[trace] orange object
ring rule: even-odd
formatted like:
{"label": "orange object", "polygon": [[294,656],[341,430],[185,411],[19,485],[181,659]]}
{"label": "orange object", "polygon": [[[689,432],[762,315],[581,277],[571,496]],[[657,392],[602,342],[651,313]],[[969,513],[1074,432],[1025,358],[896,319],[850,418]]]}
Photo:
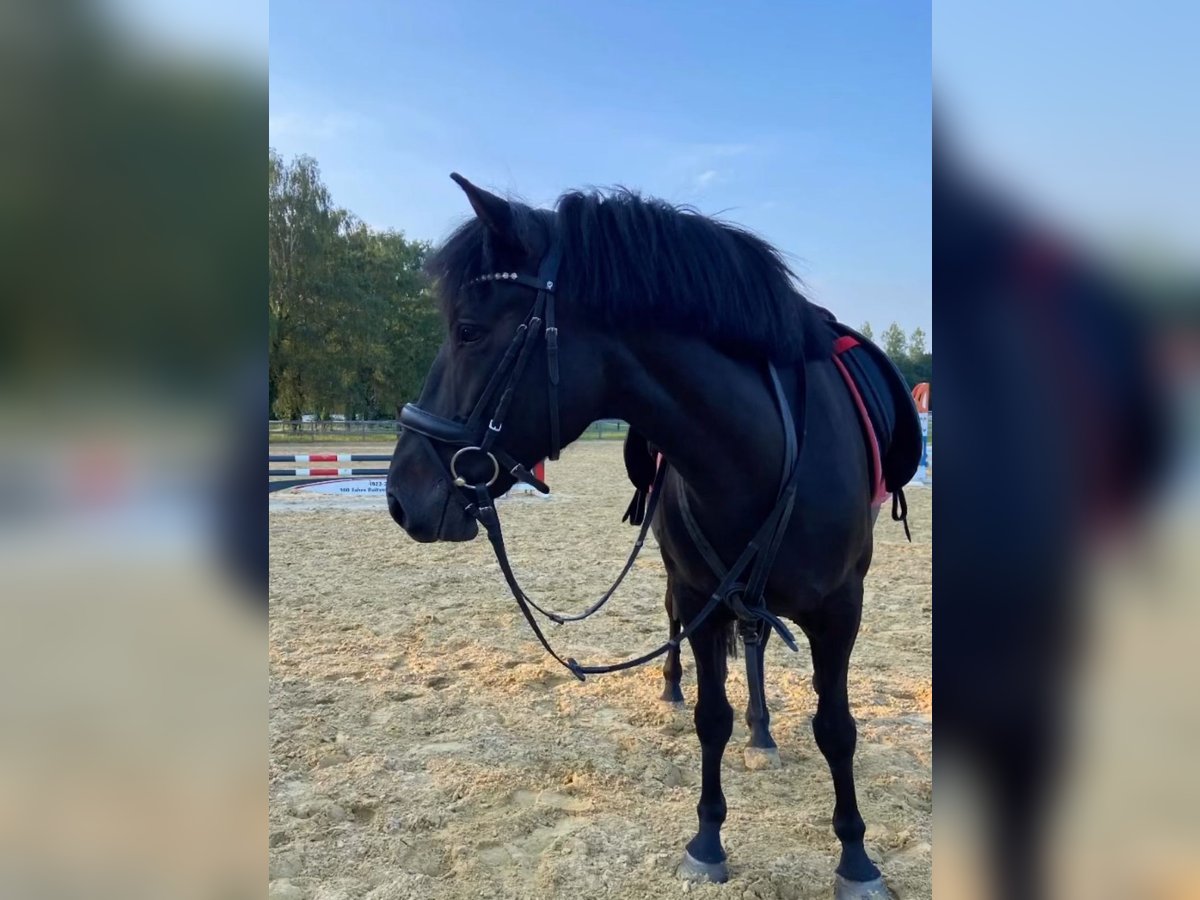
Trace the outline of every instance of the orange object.
{"label": "orange object", "polygon": [[912,396],[919,413],[925,413],[929,412],[930,386],[929,382],[921,382],[912,389]]}

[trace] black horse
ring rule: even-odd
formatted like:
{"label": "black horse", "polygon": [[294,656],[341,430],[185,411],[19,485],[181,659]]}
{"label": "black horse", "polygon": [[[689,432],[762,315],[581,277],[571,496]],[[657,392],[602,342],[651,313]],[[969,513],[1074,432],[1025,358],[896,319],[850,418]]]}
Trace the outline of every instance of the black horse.
{"label": "black horse", "polygon": [[[812,730],[831,771],[835,790],[833,828],[843,847],[836,878],[838,898],[887,897],[879,871],[867,854],[852,772],[856,732],[847,697],[848,662],[858,632],[874,520],[872,460],[858,409],[833,359],[835,334],[826,317],[797,290],[791,273],[775,248],[740,228],[627,191],[564,194],[554,210],[538,210],[494,196],[455,175],[476,213],[431,257],[430,264],[449,332],[431,367],[418,405],[407,407],[388,480],[388,506],[397,523],[417,541],[470,541],[484,522],[505,568],[492,499],[529,475],[527,467],[574,440],[597,418],[624,418],[659,449],[667,463],[652,523],[667,571],[673,614],[694,653],[699,693],[693,717],[703,756],[698,834],[687,844],[681,874],[723,882],[728,876],[719,832],[727,814],[719,770],[734,718],[725,690],[726,660],[734,648],[734,627],[760,644],[776,615],[795,621],[809,638],[818,703]],[[747,610],[736,601],[743,584],[728,586],[730,603],[714,604],[715,564],[735,572],[774,516],[779,526],[769,532],[773,564],[761,572],[763,608]],[[766,724],[760,677],[750,703]],[[523,612],[534,620],[510,577]],[[545,343],[536,339],[545,318]],[[788,490],[795,503],[780,506]]]}

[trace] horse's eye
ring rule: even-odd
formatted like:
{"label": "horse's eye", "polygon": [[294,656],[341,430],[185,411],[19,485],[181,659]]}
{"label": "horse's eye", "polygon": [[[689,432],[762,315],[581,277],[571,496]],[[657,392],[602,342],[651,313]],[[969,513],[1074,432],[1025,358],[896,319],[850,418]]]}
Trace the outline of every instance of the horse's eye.
{"label": "horse's eye", "polygon": [[470,324],[460,324],[457,329],[457,338],[461,344],[471,344],[483,338],[485,333],[483,329],[478,326]]}

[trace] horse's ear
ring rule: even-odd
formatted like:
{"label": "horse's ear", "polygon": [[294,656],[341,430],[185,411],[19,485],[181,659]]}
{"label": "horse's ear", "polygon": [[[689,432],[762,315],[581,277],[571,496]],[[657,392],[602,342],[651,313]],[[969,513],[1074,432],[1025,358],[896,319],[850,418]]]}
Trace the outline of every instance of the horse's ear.
{"label": "horse's ear", "polygon": [[507,240],[512,240],[512,209],[506,200],[476,186],[457,173],[451,173],[450,177],[463,189],[477,217],[496,235]]}

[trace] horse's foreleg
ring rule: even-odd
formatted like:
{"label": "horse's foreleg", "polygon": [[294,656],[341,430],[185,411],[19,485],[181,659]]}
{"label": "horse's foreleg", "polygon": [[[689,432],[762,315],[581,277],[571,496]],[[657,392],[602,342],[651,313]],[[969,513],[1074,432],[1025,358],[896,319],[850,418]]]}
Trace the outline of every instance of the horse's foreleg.
{"label": "horse's foreleg", "polygon": [[725,853],[721,844],[720,829],[726,817],[726,804],[721,785],[720,771],[722,756],[732,731],[733,711],[728,701],[725,689],[727,648],[724,626],[716,623],[707,623],[689,637],[696,663],[698,696],[694,714],[695,725],[701,748],[702,764],[701,796],[697,808],[699,823],[698,832],[688,844],[678,873],[685,878],[723,882],[728,878]]}

